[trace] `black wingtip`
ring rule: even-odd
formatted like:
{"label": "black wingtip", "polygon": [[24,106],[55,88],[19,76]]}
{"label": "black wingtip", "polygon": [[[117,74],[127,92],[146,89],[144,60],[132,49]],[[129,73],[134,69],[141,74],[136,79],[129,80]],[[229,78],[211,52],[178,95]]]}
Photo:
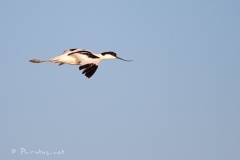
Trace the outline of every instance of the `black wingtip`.
{"label": "black wingtip", "polygon": [[84,69],[82,73],[83,75],[84,73],[86,77],[89,78],[95,73],[98,67],[97,65],[92,63],[93,64],[86,64],[82,66],[79,67],[79,71],[80,70]]}

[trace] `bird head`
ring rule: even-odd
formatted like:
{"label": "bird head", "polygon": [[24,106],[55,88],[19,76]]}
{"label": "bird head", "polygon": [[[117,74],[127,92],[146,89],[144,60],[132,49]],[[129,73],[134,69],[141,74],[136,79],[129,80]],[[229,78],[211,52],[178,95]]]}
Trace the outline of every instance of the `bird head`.
{"label": "bird head", "polygon": [[111,51],[107,51],[109,52],[104,52],[100,54],[103,56],[102,59],[116,59],[116,58],[124,61],[128,61],[128,62],[133,60],[126,60],[119,57],[118,57],[116,53]]}

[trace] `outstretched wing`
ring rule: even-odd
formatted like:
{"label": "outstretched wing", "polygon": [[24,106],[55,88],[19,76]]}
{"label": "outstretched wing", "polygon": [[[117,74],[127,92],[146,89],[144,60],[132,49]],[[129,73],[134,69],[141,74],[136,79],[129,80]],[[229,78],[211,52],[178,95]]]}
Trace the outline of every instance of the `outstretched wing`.
{"label": "outstretched wing", "polygon": [[84,73],[86,77],[90,78],[96,71],[98,67],[98,65],[91,63],[92,64],[88,64],[82,65],[80,66],[79,69],[80,70],[84,69],[82,73],[83,75]]}

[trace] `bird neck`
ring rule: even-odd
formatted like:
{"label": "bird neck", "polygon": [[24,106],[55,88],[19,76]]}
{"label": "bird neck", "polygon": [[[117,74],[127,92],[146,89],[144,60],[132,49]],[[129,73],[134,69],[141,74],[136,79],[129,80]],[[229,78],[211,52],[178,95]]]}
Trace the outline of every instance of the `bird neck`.
{"label": "bird neck", "polygon": [[95,55],[101,59],[102,60],[104,60],[103,56],[104,57],[102,54],[93,54]]}
{"label": "bird neck", "polygon": [[116,58],[111,55],[104,55],[104,56],[101,54],[94,54],[97,56],[102,60],[114,59]]}

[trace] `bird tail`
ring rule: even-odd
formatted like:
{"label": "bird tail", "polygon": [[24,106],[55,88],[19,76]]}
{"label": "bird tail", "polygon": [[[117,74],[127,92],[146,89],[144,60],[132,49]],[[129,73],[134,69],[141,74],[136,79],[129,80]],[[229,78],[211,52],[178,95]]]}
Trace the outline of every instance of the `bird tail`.
{"label": "bird tail", "polygon": [[29,62],[36,63],[49,62],[49,60],[44,60],[32,59],[33,60],[29,60]]}

